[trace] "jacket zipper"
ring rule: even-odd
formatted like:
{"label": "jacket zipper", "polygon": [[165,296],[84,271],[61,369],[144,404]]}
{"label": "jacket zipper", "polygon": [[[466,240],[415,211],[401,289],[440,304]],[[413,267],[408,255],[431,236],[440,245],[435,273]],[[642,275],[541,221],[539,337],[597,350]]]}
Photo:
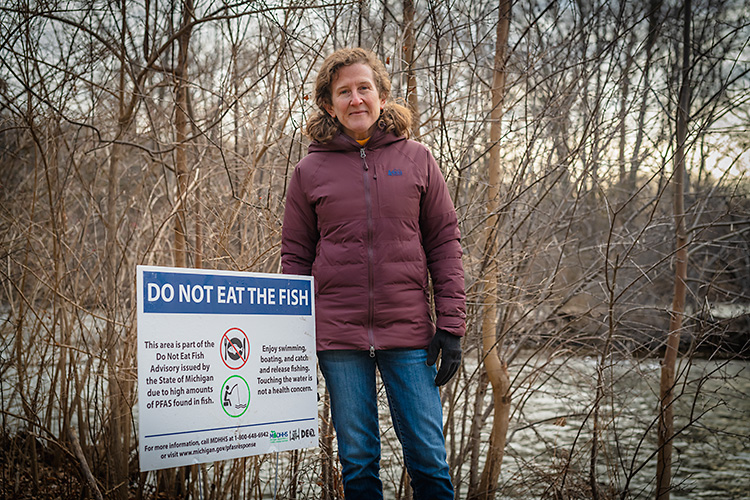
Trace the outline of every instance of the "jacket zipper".
{"label": "jacket zipper", "polygon": [[373,282],[374,268],[374,252],[373,245],[374,223],[372,213],[372,205],[371,190],[369,174],[369,168],[366,161],[366,151],[363,146],[360,150],[360,155],[362,159],[364,180],[365,196],[367,220],[367,244],[368,266],[368,322],[367,324],[368,338],[370,344],[369,349],[370,357],[375,357],[374,334],[373,328],[374,318],[374,286]]}

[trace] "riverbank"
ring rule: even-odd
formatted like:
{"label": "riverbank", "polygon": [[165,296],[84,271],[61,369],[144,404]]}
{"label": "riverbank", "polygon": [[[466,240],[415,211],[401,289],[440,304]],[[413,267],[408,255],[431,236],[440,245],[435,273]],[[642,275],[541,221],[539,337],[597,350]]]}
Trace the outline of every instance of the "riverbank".
{"label": "riverbank", "polygon": [[4,500],[77,500],[94,497],[86,489],[81,471],[70,452],[57,446],[53,449],[42,441],[25,432],[13,435],[0,435],[0,498]]}
{"label": "riverbank", "polygon": [[[591,401],[595,401],[594,377],[598,360],[584,356],[564,359],[528,358],[510,368],[516,382],[508,441],[496,500],[554,499],[583,500],[590,498],[589,471],[593,424]],[[672,500],[750,500],[750,418],[750,363],[743,361],[689,360],[680,364],[680,386],[675,404],[676,428],[680,430],[675,440]],[[611,390],[598,409],[600,435],[597,474],[602,499],[625,492],[628,499],[652,499],[655,458],[656,383],[660,369],[659,360],[613,360],[604,369],[605,383]],[[324,473],[336,477],[339,465],[334,461],[332,470],[326,468],[324,443],[318,448],[208,464],[197,482],[197,467],[166,470],[162,474],[133,472],[129,480],[129,498],[148,500],[186,498],[185,487],[193,488],[190,498],[200,498],[198,484],[205,480],[205,491],[226,488],[230,477],[246,492],[213,498],[271,498],[275,487],[280,488],[277,498],[320,499]],[[69,444],[33,437],[22,431],[12,435],[6,424],[0,443],[0,499],[51,499],[69,500],[92,497],[81,468]],[[381,405],[383,442],[382,476],[388,499],[400,497],[402,464],[384,401]],[[87,449],[86,456],[93,457],[89,464],[106,499],[108,495],[103,486],[107,448]],[[463,458],[455,465],[454,480],[460,495],[466,493],[473,465]],[[450,436],[462,433],[462,421],[452,421],[446,428]],[[478,437],[480,450],[486,449],[489,436],[484,432]],[[463,414],[461,402],[446,394],[446,401],[456,401],[455,414]],[[179,479],[175,490],[163,478]],[[543,383],[538,377],[543,373],[549,375]],[[335,461],[335,439],[331,453]],[[472,368],[469,360],[463,368]]]}

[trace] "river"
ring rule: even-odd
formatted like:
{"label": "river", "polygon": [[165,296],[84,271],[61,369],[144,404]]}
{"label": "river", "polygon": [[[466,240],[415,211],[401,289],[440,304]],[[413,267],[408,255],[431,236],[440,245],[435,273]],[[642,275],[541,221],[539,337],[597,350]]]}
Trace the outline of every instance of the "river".
{"label": "river", "polygon": [[[514,408],[498,498],[507,500],[538,498],[550,493],[549,484],[561,485],[563,475],[571,491],[584,490],[581,483],[587,482],[590,465],[597,364],[594,358],[570,358],[554,362],[531,360],[515,374],[518,385],[513,397]],[[679,432],[674,441],[672,500],[718,499],[750,499],[750,363],[742,361],[716,361],[694,360],[681,362],[676,390],[675,427]],[[654,479],[656,471],[656,425],[660,369],[658,360],[619,360],[610,362],[603,372],[604,392],[599,411],[600,444],[597,457],[597,476],[603,498],[620,498],[623,490],[628,492],[623,498],[654,498]],[[564,466],[569,463],[568,473]]]}

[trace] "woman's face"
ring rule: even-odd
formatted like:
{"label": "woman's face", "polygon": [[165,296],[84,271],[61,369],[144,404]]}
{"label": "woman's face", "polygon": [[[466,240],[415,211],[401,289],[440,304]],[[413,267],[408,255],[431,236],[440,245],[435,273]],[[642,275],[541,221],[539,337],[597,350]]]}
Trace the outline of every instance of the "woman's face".
{"label": "woman's face", "polygon": [[374,79],[373,71],[368,65],[360,63],[340,68],[331,85],[331,91],[332,105],[325,108],[331,116],[338,119],[344,133],[357,140],[362,140],[371,136],[385,103],[385,97],[381,98]]}

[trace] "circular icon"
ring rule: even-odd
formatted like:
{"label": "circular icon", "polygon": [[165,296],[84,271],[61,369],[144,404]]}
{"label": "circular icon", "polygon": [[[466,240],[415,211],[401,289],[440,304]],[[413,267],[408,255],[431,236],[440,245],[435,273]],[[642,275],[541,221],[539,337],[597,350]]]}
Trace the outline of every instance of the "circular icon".
{"label": "circular icon", "polygon": [[243,367],[249,358],[251,348],[249,340],[246,334],[240,328],[231,328],[223,334],[219,347],[222,360],[228,368],[235,370]]}
{"label": "circular icon", "polygon": [[221,391],[221,401],[222,407],[227,415],[234,418],[240,417],[246,411],[249,406],[250,400],[250,390],[247,381],[242,377],[238,375],[233,375],[226,380],[223,385]]}

